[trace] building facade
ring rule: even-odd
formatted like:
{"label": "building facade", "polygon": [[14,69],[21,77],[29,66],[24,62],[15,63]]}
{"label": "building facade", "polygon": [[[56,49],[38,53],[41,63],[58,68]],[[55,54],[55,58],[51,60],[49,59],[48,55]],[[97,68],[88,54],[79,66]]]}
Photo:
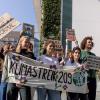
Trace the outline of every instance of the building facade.
{"label": "building facade", "polygon": [[[66,28],[72,28],[72,0],[59,0],[60,6],[60,11],[59,9],[60,13],[60,17],[59,15],[60,19],[59,17],[60,21],[60,28],[58,33],[56,34],[61,34],[57,36],[60,36],[60,39],[62,43],[64,50],[66,47]],[[42,2],[43,4],[42,0],[33,0],[34,2],[34,6],[36,14],[37,18],[36,16],[37,19],[39,28],[39,33],[41,29],[41,23],[43,23],[41,20],[41,19],[43,16],[42,17],[43,10],[42,12],[43,9],[42,4],[43,6]],[[72,42],[67,41],[67,48],[70,49],[72,48],[71,43]],[[53,17],[53,14],[51,12],[50,13]],[[53,0],[49,0],[53,2],[55,1]],[[54,14],[56,12],[55,10]],[[55,21],[56,20],[52,21],[55,22]],[[48,31],[50,31],[49,29]],[[57,37],[56,39],[58,39]],[[50,34],[51,36],[51,33]]]}

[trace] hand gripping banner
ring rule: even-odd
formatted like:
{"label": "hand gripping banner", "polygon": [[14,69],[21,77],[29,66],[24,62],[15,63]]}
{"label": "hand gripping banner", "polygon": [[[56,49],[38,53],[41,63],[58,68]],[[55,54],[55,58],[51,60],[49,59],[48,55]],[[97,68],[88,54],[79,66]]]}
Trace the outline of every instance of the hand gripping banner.
{"label": "hand gripping banner", "polygon": [[4,80],[8,82],[17,83],[17,79],[18,80],[24,79],[25,81],[26,82],[22,85],[25,85],[33,87],[37,87],[51,89],[61,91],[73,92],[78,93],[86,93],[88,92],[87,85],[87,75],[86,71],[78,71],[80,70],[73,72],[75,71],[64,69],[51,69],[50,70],[49,65],[44,64],[38,61],[35,61],[31,59],[20,55],[15,53],[9,53],[6,57],[5,62],[6,62],[3,70],[4,74],[6,73]]}

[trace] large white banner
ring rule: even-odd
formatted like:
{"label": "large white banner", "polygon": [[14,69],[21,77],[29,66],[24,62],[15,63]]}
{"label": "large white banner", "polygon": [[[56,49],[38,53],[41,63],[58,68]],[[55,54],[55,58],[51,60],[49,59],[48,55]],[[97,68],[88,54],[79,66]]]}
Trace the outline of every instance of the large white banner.
{"label": "large white banner", "polygon": [[4,14],[4,15],[0,17],[0,39],[4,37],[6,35],[13,30],[18,26],[20,25],[20,22],[13,18],[7,13]]}
{"label": "large white banner", "polygon": [[49,65],[45,65],[37,61],[32,60],[30,59],[17,54],[12,54],[10,53],[8,57],[8,59],[9,63],[7,69],[8,67],[8,77],[6,81],[11,82],[17,83],[16,82],[16,80],[25,79],[26,81],[24,85],[35,87],[45,88],[50,89],[61,91],[75,92],[80,93],[86,93],[88,92],[87,85],[87,73],[84,71],[77,71],[75,72],[71,70],[72,71],[61,69],[51,69],[50,70]]}

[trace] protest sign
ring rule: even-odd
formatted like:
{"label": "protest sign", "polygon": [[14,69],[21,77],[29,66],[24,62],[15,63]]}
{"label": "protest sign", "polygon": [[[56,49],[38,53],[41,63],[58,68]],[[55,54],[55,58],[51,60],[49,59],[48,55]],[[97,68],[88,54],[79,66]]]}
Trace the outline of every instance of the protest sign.
{"label": "protest sign", "polygon": [[87,61],[86,64],[87,68],[91,69],[98,70],[100,69],[100,57],[95,56],[91,56],[91,55],[87,57]]}
{"label": "protest sign", "polygon": [[24,23],[23,24],[23,30],[22,35],[29,36],[30,38],[34,38],[34,26],[30,24]]}
{"label": "protest sign", "polygon": [[75,33],[74,29],[66,29],[66,39],[70,41],[75,41],[76,40]]}
{"label": "protest sign", "polygon": [[14,19],[9,15],[11,14],[6,13],[1,16],[0,17],[0,29],[2,27],[11,20]]}
{"label": "protest sign", "polygon": [[6,35],[13,30],[18,26],[20,25],[20,22],[11,17],[7,12],[5,15],[4,13],[4,15],[0,17],[1,22],[0,23],[0,39],[4,37]]}
{"label": "protest sign", "polygon": [[20,23],[16,20],[14,18],[13,20],[6,24],[4,27],[0,28],[0,39],[4,37],[6,35],[13,30],[18,26],[19,26]]}
{"label": "protest sign", "polygon": [[42,46],[45,45],[45,48],[49,42],[54,42],[55,46],[55,54],[57,54],[58,53],[63,55],[63,48],[60,40],[48,39],[44,38],[46,39],[43,39],[42,44]]}
{"label": "protest sign", "polygon": [[[17,83],[16,82],[16,80],[21,79],[25,79],[26,81],[24,85],[35,87],[38,87],[50,89],[61,91],[75,92],[78,93],[85,93],[89,92],[87,90],[87,75],[85,71],[78,71],[73,73],[67,70],[61,69],[55,69],[57,70],[51,69],[49,68],[48,65],[42,64],[40,62],[32,60],[30,60],[27,58],[17,54],[13,53],[12,54],[10,53],[8,57],[10,58],[8,58],[10,62],[10,66],[6,67],[8,68],[8,77],[6,81],[11,82]],[[46,67],[47,66],[47,69]]]}

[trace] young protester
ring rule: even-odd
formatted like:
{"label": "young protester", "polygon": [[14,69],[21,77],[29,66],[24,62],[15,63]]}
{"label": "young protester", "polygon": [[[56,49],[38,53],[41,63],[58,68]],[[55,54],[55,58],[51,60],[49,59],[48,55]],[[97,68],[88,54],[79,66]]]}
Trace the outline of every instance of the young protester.
{"label": "young protester", "polygon": [[[56,69],[59,65],[57,67],[58,61],[58,59],[53,56],[52,56],[54,52],[55,48],[55,46],[54,42],[50,41],[51,42],[47,43],[46,52],[44,55],[41,55],[41,61],[45,64],[51,65],[50,66],[50,68],[52,68]],[[59,91],[55,90],[48,89],[44,88],[37,88],[37,90],[38,100],[46,100],[46,97],[48,97],[47,100],[61,100],[61,95]]]}
{"label": "young protester", "polygon": [[36,60],[36,57],[34,56],[33,49],[33,45],[30,41],[27,49],[30,59],[31,58],[35,60]]}
{"label": "young protester", "polygon": [[73,58],[73,54],[72,50],[69,50],[65,56],[65,58],[60,61],[60,65],[63,65],[63,68],[66,68],[65,64],[66,65],[70,65],[68,64],[72,62],[71,61]]}
{"label": "young protester", "polygon": [[[81,58],[83,62],[84,63],[89,55],[95,56],[95,54],[91,52],[92,49],[94,45],[93,40],[91,36],[88,36],[84,38],[81,43],[81,50],[82,48],[81,53]],[[88,96],[89,100],[96,100],[96,70],[90,69],[88,71],[88,87],[89,91]],[[87,67],[88,67],[88,66],[87,65]]]}
{"label": "young protester", "polygon": [[[26,86],[22,86],[21,84],[22,84],[20,80],[19,79],[19,84],[15,84],[13,83],[8,84],[7,89],[7,100],[17,100],[18,98],[18,91],[20,94],[21,100],[31,100],[31,92],[30,87]],[[29,56],[31,55],[29,54],[27,48],[28,50],[29,43],[30,41],[28,37],[26,36],[22,36],[19,41],[18,45],[16,49],[16,53],[18,53],[24,56],[34,59],[34,57],[33,56]],[[2,81],[6,81],[5,80],[7,77],[7,69],[6,71],[8,63],[9,63],[10,65],[9,60],[7,57],[7,54],[6,56],[5,59],[6,57],[4,64],[5,68],[4,66],[5,70],[4,68],[3,73]]]}
{"label": "young protester", "polygon": [[56,56],[58,59],[59,65],[60,63],[63,59],[63,53],[58,51],[56,54]]}
{"label": "young protester", "polygon": [[42,47],[42,54],[45,54],[46,52],[46,44],[47,46],[46,41],[44,41]]}
{"label": "young protester", "polygon": [[[64,68],[72,69],[74,68],[75,69],[80,67],[80,69],[82,65],[81,64],[80,56],[81,52],[81,49],[78,47],[74,47],[72,51],[69,53],[71,53],[69,57],[69,59],[67,59],[66,63],[65,61],[65,67]],[[79,93],[76,93],[68,92],[67,100],[88,100],[87,94],[82,94],[83,98],[79,99],[80,97]],[[73,71],[74,71],[75,70],[73,70]]]}
{"label": "young protester", "polygon": [[4,59],[3,51],[2,53],[3,47],[0,52],[0,84],[1,82],[2,72]]}
{"label": "young protester", "polygon": [[73,51],[71,50],[70,49],[67,53],[66,58],[65,56],[65,60],[68,62],[65,62],[65,65],[69,65],[71,62],[73,58]]}
{"label": "young protester", "polygon": [[[6,100],[6,90],[7,90],[7,82],[1,81],[1,84],[0,84],[0,100]],[[6,54],[9,52],[9,48],[10,48],[11,43],[8,43],[3,46],[1,54],[2,53],[2,55],[4,56],[4,59]],[[3,71],[3,68],[2,68],[2,71]],[[1,80],[2,80],[2,77]],[[3,66],[2,67],[3,67]]]}
{"label": "young protester", "polygon": [[[34,57],[33,49],[33,45],[30,41],[28,47],[28,53],[29,53],[31,58],[34,58],[35,61],[36,59],[35,55]],[[35,88],[33,87],[31,87],[31,99],[33,100],[35,91]]]}

